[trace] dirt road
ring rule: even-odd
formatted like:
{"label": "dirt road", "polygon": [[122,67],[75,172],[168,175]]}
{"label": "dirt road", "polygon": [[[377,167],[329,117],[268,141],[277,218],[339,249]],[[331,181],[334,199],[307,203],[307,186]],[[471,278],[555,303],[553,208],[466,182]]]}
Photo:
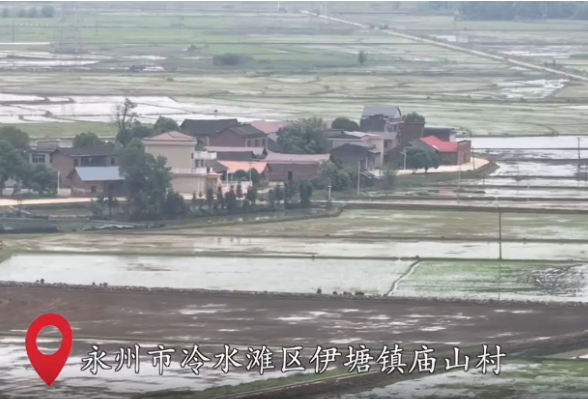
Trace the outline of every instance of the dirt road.
{"label": "dirt road", "polygon": [[[588,84],[588,77],[583,76],[526,62],[512,59],[483,51],[471,49],[437,40],[417,36],[388,30],[380,31],[389,35],[436,46],[451,50],[469,54],[486,58],[531,70],[546,72],[566,78],[583,82]],[[352,21],[321,15],[319,18],[354,26],[365,29],[370,29],[369,26]],[[300,11],[308,15],[315,15],[307,11]]]}

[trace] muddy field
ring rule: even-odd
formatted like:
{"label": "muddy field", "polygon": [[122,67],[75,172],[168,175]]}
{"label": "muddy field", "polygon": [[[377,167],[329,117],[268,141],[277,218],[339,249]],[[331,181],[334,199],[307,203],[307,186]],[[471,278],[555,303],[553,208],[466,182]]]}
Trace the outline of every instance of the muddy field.
{"label": "muddy field", "polygon": [[100,371],[92,380],[88,371],[81,372],[81,358],[87,356],[92,344],[97,344],[109,353],[105,360],[111,365],[119,347],[138,343],[146,347],[164,344],[179,349],[200,343],[205,354],[214,354],[223,342],[241,348],[265,344],[274,349],[284,346],[301,345],[308,349],[315,349],[317,344],[338,346],[343,350],[349,345],[363,343],[372,348],[381,348],[382,344],[399,343],[408,351],[425,343],[441,352],[454,346],[471,347],[487,343],[500,343],[507,354],[510,346],[583,331],[588,328],[582,317],[583,309],[524,305],[479,305],[405,302],[397,304],[388,302],[351,300],[289,299],[254,297],[215,296],[203,294],[125,293],[37,288],[28,289],[3,287],[0,297],[0,316],[5,337],[0,343],[0,357],[4,360],[0,382],[0,393],[16,396],[46,395],[39,384],[31,384],[33,372],[27,365],[22,343],[24,332],[32,320],[42,313],[57,312],[71,323],[75,340],[73,354],[51,396],[117,396],[173,388],[200,390],[213,385],[233,384],[259,378],[248,374],[230,373],[226,375],[204,368],[201,377],[190,376],[190,372],[177,366],[182,357],[173,357],[174,365],[160,377],[147,359],[138,376],[126,369],[117,373]]}

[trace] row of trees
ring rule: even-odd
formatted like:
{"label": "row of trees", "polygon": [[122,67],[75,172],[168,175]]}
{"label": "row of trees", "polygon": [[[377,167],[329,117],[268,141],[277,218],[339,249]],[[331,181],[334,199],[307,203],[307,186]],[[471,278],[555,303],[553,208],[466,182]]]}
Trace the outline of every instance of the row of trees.
{"label": "row of trees", "polygon": [[55,14],[55,11],[53,7],[49,5],[44,5],[40,10],[35,7],[31,7],[28,9],[20,9],[16,11],[5,7],[2,9],[1,16],[4,18],[16,17],[19,18],[35,18],[39,17],[46,18],[53,18]]}
{"label": "row of trees", "polygon": [[433,8],[440,9],[452,9],[458,11],[460,15],[468,19],[487,20],[537,19],[553,19],[557,18],[566,19],[588,19],[588,3],[581,1],[493,1],[486,2],[475,1],[466,1],[462,2],[428,2],[434,4]]}
{"label": "row of trees", "polygon": [[176,121],[172,119],[160,116],[153,126],[144,125],[139,122],[135,110],[138,105],[127,98],[124,101],[114,106],[111,117],[112,121],[117,128],[117,134],[116,138],[117,142],[124,146],[128,145],[134,138],[141,139],[165,132],[170,131],[179,131],[180,129]]}
{"label": "row of trees", "polygon": [[36,195],[47,196],[55,195],[57,191],[57,174],[51,170],[44,164],[31,164],[28,157],[29,141],[29,137],[27,133],[17,128],[10,126],[0,127],[0,195],[3,195],[8,180],[13,179],[15,183],[12,194],[14,196],[19,195],[22,188],[27,189]]}

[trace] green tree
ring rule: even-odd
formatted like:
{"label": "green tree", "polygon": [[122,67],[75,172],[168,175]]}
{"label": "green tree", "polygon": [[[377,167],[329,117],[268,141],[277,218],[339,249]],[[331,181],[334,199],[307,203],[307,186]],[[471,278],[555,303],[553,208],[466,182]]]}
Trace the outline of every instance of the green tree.
{"label": "green tree", "polygon": [[225,200],[224,198],[226,208],[229,212],[233,212],[237,207],[237,197],[233,186],[229,191],[225,193]]}
{"label": "green tree", "polygon": [[251,180],[253,185],[257,185],[261,182],[262,178],[262,175],[254,168],[253,168],[248,172],[250,172]]}
{"label": "green tree", "polygon": [[339,129],[347,131],[358,131],[360,130],[360,126],[354,121],[345,117],[338,117],[332,122],[331,127],[333,129]]}
{"label": "green tree", "polygon": [[415,171],[418,169],[424,169],[426,174],[430,168],[438,168],[440,164],[440,156],[436,151],[431,149],[427,149],[415,146],[409,146],[406,151],[406,159],[407,167]]}
{"label": "green tree", "polygon": [[319,170],[318,176],[311,181],[315,189],[324,190],[330,185],[333,191],[343,191],[349,187],[351,180],[349,174],[344,170],[331,161],[329,161],[322,164]]}
{"label": "green tree", "polygon": [[0,140],[5,140],[9,142],[13,147],[22,152],[24,152],[29,149],[30,139],[28,133],[16,127],[12,126],[4,126],[0,128]]}
{"label": "green tree", "polygon": [[44,164],[32,164],[25,163],[23,165],[24,171],[23,182],[23,186],[34,193],[44,196],[51,196],[57,194],[57,173],[51,170]]}
{"label": "green tree", "polygon": [[300,197],[300,203],[302,207],[309,207],[311,204],[311,200],[313,192],[313,187],[311,183],[307,181],[305,181],[300,183],[299,187]]}
{"label": "green tree", "polygon": [[36,7],[32,7],[28,10],[27,15],[27,17],[30,18],[36,18],[38,15],[38,11]]}
{"label": "green tree", "polygon": [[255,186],[250,186],[247,191],[246,195],[245,196],[246,200],[247,200],[253,205],[257,204],[256,203],[257,197],[257,190]]}
{"label": "green tree", "polygon": [[26,9],[19,9],[18,12],[17,17],[20,18],[25,18],[29,15],[28,14]]}
{"label": "green tree", "polygon": [[403,116],[403,121],[407,123],[425,124],[426,122],[425,117],[415,112],[411,112]]}
{"label": "green tree", "polygon": [[167,193],[171,185],[171,177],[170,168],[166,166],[166,161],[165,157],[158,156],[157,159],[150,154],[146,153],[139,139],[133,139],[126,148],[122,149],[120,153],[119,162],[121,175],[124,177],[124,185],[128,195],[128,200],[131,210],[131,215],[137,218],[142,218],[161,217],[164,213],[164,205]]}
{"label": "green tree", "polygon": [[164,204],[163,209],[163,215],[168,218],[174,218],[184,216],[186,211],[185,202],[183,196],[179,193],[169,190],[166,195]]}
{"label": "green tree", "polygon": [[134,110],[138,106],[127,98],[122,102],[114,105],[111,115],[111,119],[117,128],[117,141],[125,146],[131,142],[133,136],[130,131],[136,121],[137,115]]}
{"label": "green tree", "polygon": [[135,123],[132,127],[123,131],[119,131],[117,135],[117,141],[123,145],[123,146],[129,143],[134,139],[143,139],[152,136],[153,130],[149,126],[143,125],[139,123]]}
{"label": "green tree", "polygon": [[153,133],[158,134],[171,131],[180,131],[180,128],[176,121],[170,118],[160,116],[156,121],[153,127]]}
{"label": "green tree", "polygon": [[219,185],[217,189],[216,199],[217,201],[217,206],[224,210],[225,207],[225,201],[222,189],[222,186]]}
{"label": "green tree", "polygon": [[275,207],[276,201],[275,191],[272,189],[271,188],[268,192],[268,203],[272,208]]}
{"label": "green tree", "polygon": [[274,198],[277,204],[281,204],[280,203],[284,198],[284,192],[281,186],[279,185],[277,185],[274,190]]}
{"label": "green tree", "polygon": [[54,9],[52,6],[48,5],[44,5],[41,9],[41,15],[45,18],[53,18],[54,14]]}
{"label": "green tree", "polygon": [[9,9],[5,7],[5,8],[2,9],[2,18],[9,18],[11,14]]}
{"label": "green tree", "polygon": [[382,183],[383,189],[387,190],[391,189],[395,186],[396,176],[396,171],[393,169],[389,167],[391,166],[385,165],[382,171]]}
{"label": "green tree", "polygon": [[292,181],[288,181],[290,182],[284,182],[283,186],[284,192],[284,203],[285,205],[291,203],[296,195],[298,191],[298,185],[297,185]]}
{"label": "green tree", "polygon": [[328,147],[328,143],[323,133],[325,129],[325,125],[322,119],[314,117],[307,119],[301,119],[291,123],[282,128],[277,132],[278,142],[283,148],[285,153],[298,154],[322,154],[327,152]]}
{"label": "green tree", "polygon": [[21,152],[17,149],[9,142],[5,140],[0,140],[0,196],[2,195],[7,181],[12,178],[18,181],[22,181],[25,174],[26,176],[26,168],[27,164]]}
{"label": "green tree", "polygon": [[236,196],[238,200],[242,200],[241,199],[243,196],[243,191],[242,186],[240,181],[239,181],[236,188]]}
{"label": "green tree", "polygon": [[362,67],[367,61],[368,57],[368,53],[363,50],[360,50],[357,55],[358,64],[359,63]]}
{"label": "green tree", "polygon": [[211,210],[214,202],[214,193],[213,188],[209,186],[206,191],[206,201],[208,210]]}
{"label": "green tree", "polygon": [[99,138],[95,133],[89,132],[84,132],[86,133],[81,133],[75,136],[73,140],[73,148],[81,148],[88,147],[105,145],[106,142]]}

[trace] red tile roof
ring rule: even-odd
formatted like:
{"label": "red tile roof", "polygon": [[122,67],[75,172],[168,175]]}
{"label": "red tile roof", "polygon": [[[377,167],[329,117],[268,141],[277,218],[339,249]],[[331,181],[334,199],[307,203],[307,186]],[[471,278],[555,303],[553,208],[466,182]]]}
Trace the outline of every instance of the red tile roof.
{"label": "red tile roof", "polygon": [[288,124],[288,122],[284,121],[273,121],[261,120],[251,121],[250,125],[267,134],[276,133],[279,129]]}
{"label": "red tile roof", "polygon": [[442,153],[452,153],[458,151],[458,142],[450,142],[444,141],[434,136],[429,136],[424,138],[420,138],[421,141],[426,144],[438,151]]}
{"label": "red tile roof", "polygon": [[144,139],[146,141],[165,141],[186,142],[196,142],[196,139],[193,137],[180,132],[174,131],[168,131],[170,132],[165,132],[155,136]]}

